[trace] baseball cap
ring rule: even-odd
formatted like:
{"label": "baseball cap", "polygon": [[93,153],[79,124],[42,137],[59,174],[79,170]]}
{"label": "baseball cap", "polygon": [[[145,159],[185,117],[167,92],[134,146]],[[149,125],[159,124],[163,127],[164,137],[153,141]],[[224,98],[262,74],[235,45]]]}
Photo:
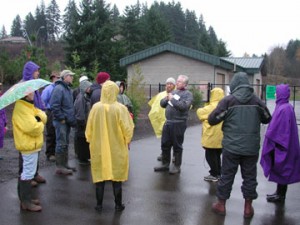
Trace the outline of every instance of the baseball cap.
{"label": "baseball cap", "polygon": [[67,76],[67,75],[71,75],[72,76],[76,74],[69,70],[64,70],[60,73],[60,77],[63,78]]}

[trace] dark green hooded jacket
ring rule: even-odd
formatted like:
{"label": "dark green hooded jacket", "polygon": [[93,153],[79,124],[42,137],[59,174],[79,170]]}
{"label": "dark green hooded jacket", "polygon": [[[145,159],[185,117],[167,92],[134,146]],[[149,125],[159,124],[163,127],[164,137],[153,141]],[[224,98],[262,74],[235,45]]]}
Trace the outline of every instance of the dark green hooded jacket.
{"label": "dark green hooded jacket", "polygon": [[222,128],[224,136],[222,142],[223,150],[240,155],[255,155],[259,153],[260,145],[260,127],[261,123],[268,124],[271,119],[271,114],[266,106],[253,92],[253,88],[250,86],[247,74],[242,72],[240,72],[235,74],[231,82],[230,87],[231,94],[219,102],[217,107],[210,115],[208,121],[210,125],[215,125],[224,120]]}

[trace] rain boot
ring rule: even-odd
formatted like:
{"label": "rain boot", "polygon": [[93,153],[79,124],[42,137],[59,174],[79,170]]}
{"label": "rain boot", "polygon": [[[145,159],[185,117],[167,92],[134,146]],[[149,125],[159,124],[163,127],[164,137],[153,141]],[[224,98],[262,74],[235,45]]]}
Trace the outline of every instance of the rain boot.
{"label": "rain boot", "polygon": [[96,195],[97,205],[95,206],[95,210],[97,210],[99,212],[103,211],[102,210],[102,205],[104,193],[105,182],[97,182],[96,185]]}
{"label": "rain boot", "polygon": [[285,200],[287,189],[287,185],[277,184],[277,189],[275,193],[271,195],[267,195],[267,201],[270,202],[285,202]]}
{"label": "rain boot", "polygon": [[176,174],[180,173],[181,169],[180,169],[182,162],[182,152],[177,152],[175,153],[174,154],[175,159],[174,163],[172,163],[169,173],[170,174]]}
{"label": "rain boot", "polygon": [[38,212],[42,210],[42,207],[39,205],[34,204],[32,201],[32,188],[30,182],[30,180],[20,180],[19,183],[19,193],[21,204],[21,209],[33,212]]}
{"label": "rain boot", "polygon": [[65,157],[64,153],[56,153],[56,174],[61,175],[72,175],[73,171],[66,168],[65,167]]}
{"label": "rain boot", "polygon": [[252,204],[252,199],[245,199],[244,208],[244,218],[249,219],[247,218],[252,218],[254,214],[254,210]]}
{"label": "rain boot", "polygon": [[118,211],[122,211],[125,209],[125,205],[122,202],[122,183],[120,182],[115,182],[113,181],[112,183],[113,187],[113,191],[115,199],[115,210]]}
{"label": "rain boot", "polygon": [[221,215],[225,216],[226,214],[226,210],[225,203],[226,205],[226,200],[222,199],[218,199],[218,202],[214,203],[212,207],[212,210],[216,213],[220,215]]}
{"label": "rain boot", "polygon": [[170,159],[170,151],[163,151],[162,154],[162,165],[155,167],[154,166],[154,171],[157,172],[169,171]]}
{"label": "rain boot", "polygon": [[68,158],[68,153],[66,150],[64,153],[64,158],[65,156],[64,160],[65,159],[64,163],[64,167],[67,168],[67,169],[73,171],[71,172],[75,172],[78,170],[74,167],[70,166],[68,162],[69,160],[68,161],[69,156]]}
{"label": "rain boot", "polygon": [[[18,179],[17,190],[18,198],[21,199],[20,190],[20,181],[21,183],[20,179]],[[40,205],[40,203],[39,199],[31,199],[31,202],[36,205]],[[32,187],[32,184],[31,185]]]}

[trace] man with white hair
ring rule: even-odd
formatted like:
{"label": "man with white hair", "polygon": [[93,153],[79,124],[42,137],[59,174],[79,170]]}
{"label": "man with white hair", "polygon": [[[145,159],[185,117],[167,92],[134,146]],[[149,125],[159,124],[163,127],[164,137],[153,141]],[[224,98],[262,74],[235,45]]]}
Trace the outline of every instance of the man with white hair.
{"label": "man with white hair", "polygon": [[[184,135],[187,125],[188,113],[192,104],[193,98],[192,93],[187,89],[188,81],[188,77],[185,75],[179,75],[176,82],[176,90],[173,91],[160,101],[161,107],[165,108],[166,121],[163,127],[161,146],[162,152],[162,165],[154,168],[155,172],[167,171],[171,174],[176,174],[180,173],[181,169],[183,147]],[[173,148],[175,160],[173,164],[172,162],[171,168],[169,168],[171,156],[171,149]]]}
{"label": "man with white hair", "polygon": [[[175,89],[176,82],[174,78],[173,77],[169,77],[166,81],[165,86],[165,91],[163,91],[154,96],[148,103],[148,104],[151,108],[151,109],[148,114],[149,118],[155,134],[157,138],[161,138],[162,134],[163,126],[166,120],[165,113],[165,108],[160,107],[160,100],[164,98]],[[157,157],[158,161],[162,161],[162,154]]]}

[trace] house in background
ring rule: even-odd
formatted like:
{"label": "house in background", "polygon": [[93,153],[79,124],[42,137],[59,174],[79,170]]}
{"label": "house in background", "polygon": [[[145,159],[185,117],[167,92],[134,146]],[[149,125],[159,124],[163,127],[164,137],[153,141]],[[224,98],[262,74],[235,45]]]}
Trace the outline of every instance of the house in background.
{"label": "house in background", "polygon": [[170,42],[166,42],[161,44],[136,53],[120,59],[120,65],[126,67],[127,73],[127,79],[130,81],[135,72],[134,65],[138,65],[144,78],[144,82],[148,85],[163,84],[168,77],[173,77],[176,79],[178,75],[183,74],[189,76],[189,84],[194,85],[199,85],[200,90],[206,92],[208,82],[222,88],[226,92],[226,87],[230,82],[234,73],[241,71],[246,72],[249,76],[249,82],[255,86],[256,93],[259,97],[261,92],[262,76],[261,70],[264,62],[264,57],[250,58],[227,58],[219,57],[179,45]]}

